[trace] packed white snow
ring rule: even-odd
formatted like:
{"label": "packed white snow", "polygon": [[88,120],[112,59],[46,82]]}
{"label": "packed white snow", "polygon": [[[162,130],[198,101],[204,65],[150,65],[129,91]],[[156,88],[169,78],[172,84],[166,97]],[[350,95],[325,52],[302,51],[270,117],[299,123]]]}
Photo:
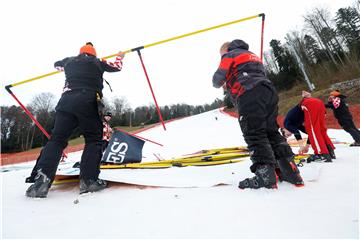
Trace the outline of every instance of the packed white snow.
{"label": "packed white snow", "polygon": [[[121,184],[116,184],[100,192],[79,196],[78,184],[52,186],[46,199],[28,199],[24,194],[29,185],[24,183],[25,178],[29,175],[34,162],[3,167],[11,171],[1,173],[1,228],[1,238],[234,238],[359,238],[359,147],[350,147],[346,144],[335,144],[337,159],[332,163],[317,163],[305,164],[300,170],[305,181],[305,186],[299,188],[287,183],[278,183],[278,190],[238,190],[237,183],[244,178],[253,176],[248,167],[252,164],[248,158],[241,162],[219,166],[175,168],[152,170],[147,169],[128,171],[130,175],[123,174],[124,181],[157,186],[169,185],[174,187],[145,187]],[[144,161],[155,161],[154,153],[166,159],[175,157],[205,149],[240,146],[245,146],[237,119],[216,110],[168,123],[165,132],[161,125],[143,132],[138,135],[163,144],[163,147],[147,142],[143,148]],[[351,136],[344,131],[331,129],[327,132],[331,138],[340,142],[352,142]],[[70,153],[68,161],[80,160],[81,152]],[[228,184],[210,187],[220,182]],[[192,185],[198,187],[178,187]]]}

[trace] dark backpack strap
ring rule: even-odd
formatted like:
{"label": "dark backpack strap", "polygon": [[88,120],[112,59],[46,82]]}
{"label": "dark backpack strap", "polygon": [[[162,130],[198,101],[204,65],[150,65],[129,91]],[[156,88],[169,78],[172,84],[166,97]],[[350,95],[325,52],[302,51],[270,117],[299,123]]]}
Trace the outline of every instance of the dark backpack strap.
{"label": "dark backpack strap", "polygon": [[103,79],[107,85],[108,85],[111,92],[113,92],[111,86],[107,80],[103,78]]}

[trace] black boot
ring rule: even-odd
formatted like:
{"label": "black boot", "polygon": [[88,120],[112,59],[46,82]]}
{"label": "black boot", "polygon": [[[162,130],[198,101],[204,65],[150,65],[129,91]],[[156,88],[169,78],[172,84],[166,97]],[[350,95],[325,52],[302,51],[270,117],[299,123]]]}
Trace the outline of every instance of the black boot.
{"label": "black boot", "polygon": [[332,162],[332,160],[330,154],[312,154],[314,155],[309,155],[311,156],[307,158],[307,163],[314,162],[312,161],[319,162]]}
{"label": "black boot", "polygon": [[277,172],[280,181],[286,181],[297,186],[303,186],[304,184],[303,180],[297,167],[293,159],[295,159],[292,157],[288,157],[290,158],[283,158],[278,160],[278,164],[279,168]]}
{"label": "black boot", "polygon": [[107,186],[107,185],[106,181],[99,179],[95,180],[87,179],[81,179],[80,182],[80,194],[86,193],[89,192],[94,192],[99,191],[106,188]]}
{"label": "black boot", "polygon": [[239,186],[237,186],[241,189],[249,188],[256,189],[264,187],[267,188],[271,189],[273,188],[277,188],[277,179],[274,166],[267,164],[263,164],[265,165],[258,165],[255,172],[255,176],[252,178],[247,178],[244,180],[239,182]]}
{"label": "black boot", "polygon": [[34,184],[33,184],[27,189],[26,194],[27,197],[36,198],[46,198],[50,187],[51,185],[51,181],[40,169],[37,174],[34,180],[35,180]]}
{"label": "black boot", "polygon": [[306,160],[307,163],[312,163],[310,162],[318,161],[321,157],[320,158],[319,154],[311,154]]}
{"label": "black boot", "polygon": [[333,148],[328,144],[326,145],[329,152],[329,154],[331,157],[331,159],[336,159],[336,156]]}
{"label": "black boot", "polygon": [[355,142],[353,143],[352,143],[348,146],[353,147],[359,147],[360,146],[360,142]]}
{"label": "black boot", "polygon": [[332,158],[330,154],[320,154],[321,160],[321,161],[326,162],[332,162]]}

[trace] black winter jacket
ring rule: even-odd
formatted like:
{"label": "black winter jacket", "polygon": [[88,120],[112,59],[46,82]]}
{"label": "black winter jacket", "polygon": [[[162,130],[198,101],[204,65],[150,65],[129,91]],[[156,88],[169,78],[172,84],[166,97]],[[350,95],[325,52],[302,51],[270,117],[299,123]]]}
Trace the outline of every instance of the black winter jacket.
{"label": "black winter jacket", "polygon": [[342,122],[348,120],[352,120],[352,116],[350,112],[347,104],[345,98],[346,100],[346,96],[344,95],[340,95],[336,97],[335,97],[333,101],[329,101],[326,105],[325,103],[326,108],[328,108],[332,109],[335,117],[336,118],[338,119],[340,125],[342,125]]}
{"label": "black winter jacket", "polygon": [[306,131],[304,125],[304,113],[299,105],[296,105],[296,106],[289,110],[284,120],[284,126],[288,131],[292,132],[297,140],[303,139],[302,138],[300,132],[306,133]]}
{"label": "black winter jacket", "polygon": [[121,58],[117,58],[114,62],[118,64],[109,63],[105,61],[102,61],[94,56],[85,53],[74,57],[69,57],[54,63],[55,68],[60,69],[65,71],[66,79],[64,91],[76,89],[86,89],[93,90],[101,94],[103,87],[103,72],[113,72],[120,71],[122,66],[121,62]]}

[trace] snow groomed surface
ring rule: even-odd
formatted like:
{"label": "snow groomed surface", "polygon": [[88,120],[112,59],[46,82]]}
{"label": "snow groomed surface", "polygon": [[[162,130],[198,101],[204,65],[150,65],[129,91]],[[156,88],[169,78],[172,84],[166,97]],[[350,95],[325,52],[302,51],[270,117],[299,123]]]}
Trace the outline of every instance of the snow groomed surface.
{"label": "snow groomed surface", "polygon": [[[101,192],[80,196],[78,183],[52,186],[47,199],[28,199],[23,195],[28,186],[24,181],[31,171],[31,165],[6,166],[17,169],[1,173],[2,189],[2,229],[1,234],[3,238],[355,238],[359,239],[359,148],[352,148],[344,144],[335,144],[337,159],[332,163],[317,163],[305,164],[300,170],[305,182],[305,187],[297,188],[287,183],[280,183],[277,190],[238,190],[237,185],[239,180],[253,175],[249,170],[250,162],[247,158],[242,162],[206,167],[193,167],[158,169],[143,169],[141,174],[134,169],[116,169],[111,171],[128,171],[118,176],[137,181],[162,181],[162,185],[179,183],[178,178],[182,179],[180,187],[144,187],[136,185],[115,184]],[[169,159],[204,149],[222,148],[232,146],[245,146],[237,119],[223,114],[218,110],[208,112],[169,123],[165,133],[160,126],[141,133],[142,137],[153,139],[164,144],[164,147],[146,143],[143,150],[145,161],[154,161],[154,153],[162,159]],[[351,136],[341,130],[328,130],[329,136],[339,142],[351,142]],[[80,159],[81,152],[69,153],[69,160],[76,161]],[[225,183],[218,186],[210,185],[211,181]],[[190,186],[195,183],[204,185],[196,188]],[[166,170],[163,174],[157,171]]]}

